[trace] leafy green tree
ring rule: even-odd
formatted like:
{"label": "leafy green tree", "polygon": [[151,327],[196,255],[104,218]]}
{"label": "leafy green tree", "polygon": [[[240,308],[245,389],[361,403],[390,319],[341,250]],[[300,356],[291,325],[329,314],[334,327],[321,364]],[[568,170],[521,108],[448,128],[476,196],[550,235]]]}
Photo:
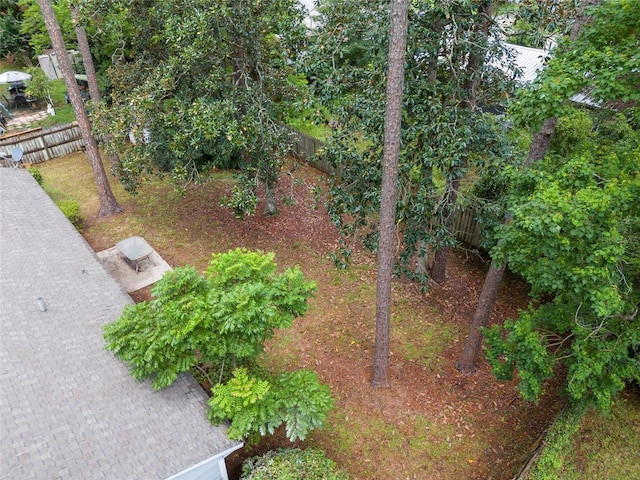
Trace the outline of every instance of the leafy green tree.
{"label": "leafy green tree", "polygon": [[506,27],[509,42],[533,48],[545,48],[549,42],[560,36],[567,34],[571,19],[575,17],[575,9],[578,2],[567,0],[523,0],[511,3],[515,4],[507,10],[511,17],[512,23]]}
{"label": "leafy green tree", "polygon": [[559,121],[560,136],[555,140],[554,153],[527,171],[514,173],[515,190],[510,199],[512,222],[499,233],[499,242],[494,254],[503,260],[508,256],[511,268],[529,281],[536,304],[503,327],[495,326],[487,334],[490,361],[498,377],[510,378],[516,369],[520,380],[520,392],[527,399],[536,400],[543,391],[544,381],[552,375],[556,366],[563,363],[567,369],[566,389],[570,399],[607,409],[613,396],[629,381],[640,380],[640,320],[638,313],[640,294],[638,287],[640,279],[638,239],[640,232],[640,180],[637,173],[640,162],[640,134],[632,116],[603,120],[594,128],[587,114],[575,115]]}
{"label": "leafy green tree", "polygon": [[[134,190],[144,173],[159,169],[171,172],[176,185],[183,186],[192,181],[203,181],[211,167],[237,168],[242,181],[228,202],[239,216],[252,212],[258,202],[254,200],[259,184],[265,189],[264,213],[271,214],[277,211],[275,191],[282,162],[290,146],[289,134],[280,123],[278,104],[298,94],[298,84],[292,79],[293,69],[291,63],[304,39],[303,7],[295,0],[271,0],[263,2],[213,0],[199,0],[188,2],[164,1],[134,1],[129,4],[126,20],[133,28],[130,47],[131,55],[116,64],[110,73],[113,85],[112,105],[103,111],[98,121],[104,132],[114,135],[112,145],[121,155],[119,175],[129,189]],[[130,131],[138,141],[131,149],[126,143]],[[116,8],[119,2],[106,2]]]}
{"label": "leafy green tree", "polygon": [[49,85],[50,81],[42,69],[38,67],[32,67],[26,70],[32,76],[26,83],[26,94],[35,98],[43,100],[48,100],[51,104],[50,95],[50,89]]}
{"label": "leafy green tree", "polygon": [[[507,61],[491,15],[491,2],[441,2],[417,1],[410,4],[403,109],[397,211],[396,221],[401,231],[402,245],[399,266],[401,271],[414,278],[427,281],[427,260],[429,249],[445,253],[448,246],[454,243],[450,230],[461,181],[470,168],[497,164],[509,158],[503,130],[493,116],[482,113],[480,107],[497,104],[511,86],[497,66],[502,61]],[[305,70],[315,94],[335,117],[336,132],[322,151],[334,164],[339,174],[335,179],[329,204],[332,219],[345,235],[344,257],[349,257],[350,242],[362,239],[367,247],[376,248],[383,139],[385,74],[387,70],[388,24],[385,2],[326,2],[319,3],[319,28],[313,33],[307,54],[303,58]],[[439,259],[441,268],[434,268],[439,281],[444,280],[446,254]],[[417,256],[418,268],[412,269]]]}
{"label": "leafy green tree", "polygon": [[585,93],[592,103],[618,102],[615,108],[623,108],[627,102],[640,102],[640,91],[637,87],[640,76],[640,59],[638,55],[639,42],[637,33],[640,29],[640,4],[634,0],[608,0],[585,10],[590,18],[576,37],[562,41],[553,57],[531,86],[523,90],[511,110],[513,117],[518,124],[530,126],[536,132],[545,119],[564,115],[571,111],[573,95]]}
{"label": "leafy green tree", "polygon": [[[563,40],[554,52],[554,58],[531,87],[520,91],[516,103],[512,106],[513,118],[524,126],[531,127],[534,133],[525,165],[530,165],[544,157],[552,141],[557,121],[557,116],[572,110],[572,98],[577,94],[588,94],[592,101],[610,108],[623,109],[637,103],[640,93],[631,85],[638,76],[637,40],[638,20],[640,13],[640,3],[631,1],[605,2],[598,0],[583,0],[576,14],[567,39]],[[490,312],[497,296],[499,285],[507,265],[492,259],[472,321],[470,331],[456,368],[463,372],[473,374],[482,339],[480,328],[487,325]],[[601,53],[616,48],[610,57]]]}
{"label": "leafy green tree", "polygon": [[153,300],[126,307],[121,318],[105,327],[106,348],[129,365],[134,379],[153,377],[152,386],[157,389],[173,384],[179,374],[203,365],[219,369],[218,380],[213,380],[210,419],[215,422],[232,419],[229,437],[238,438],[271,433],[283,422],[290,439],[304,438],[309,430],[321,426],[332,403],[328,388],[320,384],[316,375],[307,371],[289,372],[273,377],[257,366],[256,359],[264,349],[264,342],[273,337],[276,329],[290,327],[294,319],[307,311],[307,299],[316,289],[315,283],[306,281],[298,267],[292,267],[277,275],[274,254],[238,249],[221,254],[214,254],[204,276],[191,267],[178,268],[166,274],[152,289]]}
{"label": "leafy green tree", "polygon": [[[127,15],[129,2],[105,2],[101,0],[74,0],[69,3],[76,32],[79,27],[85,31],[87,43],[91,45],[91,53],[101,92],[110,92],[111,86],[108,71],[115,62],[132,54],[130,50],[133,27],[128,20]],[[82,41],[78,38],[78,46],[82,51]]]}
{"label": "leafy green tree", "polygon": [[[46,28],[44,19],[38,4],[38,0],[18,0],[17,3],[20,7],[22,12],[22,17],[20,31],[27,39],[32,50],[36,56],[41,54],[46,50],[52,48],[52,46],[48,32]],[[52,1],[51,3],[62,32],[63,39],[66,46],[71,49],[75,48],[76,42],[73,25],[69,8],[69,3],[66,1]]]}
{"label": "leafy green tree", "polygon": [[15,0],[0,0],[0,32],[3,32],[0,36],[0,58],[7,58],[12,56],[22,61],[26,64],[29,64],[30,50],[27,39],[21,31],[22,13],[19,6]]}

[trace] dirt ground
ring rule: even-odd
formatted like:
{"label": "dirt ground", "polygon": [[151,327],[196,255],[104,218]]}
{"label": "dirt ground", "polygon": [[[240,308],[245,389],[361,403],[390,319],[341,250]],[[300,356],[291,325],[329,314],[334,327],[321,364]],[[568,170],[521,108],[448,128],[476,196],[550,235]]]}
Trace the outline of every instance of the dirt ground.
{"label": "dirt ground", "polygon": [[[485,360],[481,360],[477,374],[466,376],[453,367],[462,347],[488,265],[476,252],[461,249],[451,252],[446,284],[432,286],[426,294],[409,281],[396,280],[393,289],[393,320],[389,376],[391,388],[374,391],[369,384],[373,358],[375,319],[375,258],[367,252],[357,252],[351,269],[338,271],[327,257],[337,244],[338,236],[311,188],[315,185],[327,186],[315,170],[305,166],[282,176],[279,198],[295,199],[295,205],[281,205],[281,212],[275,217],[253,216],[241,222],[219,204],[229,185],[191,187],[184,199],[159,205],[145,204],[139,196],[125,202],[126,215],[158,216],[157,223],[142,234],[173,267],[188,264],[204,269],[210,253],[240,246],[276,252],[276,260],[281,267],[299,264],[306,276],[318,282],[318,292],[311,301],[309,312],[286,332],[279,332],[266,350],[265,361],[275,368],[313,368],[332,390],[336,404],[324,430],[313,434],[304,444],[321,448],[355,479],[489,479],[504,480],[512,478],[563,403],[552,383],[538,405],[527,404],[518,397],[515,382],[498,382],[492,376]],[[526,285],[512,274],[506,276],[490,321],[501,322],[527,305]],[[232,478],[236,478],[242,458],[279,446],[290,446],[281,433],[252,448],[245,448],[227,460]],[[109,246],[98,224],[110,221],[89,217],[85,235],[96,251]],[[431,351],[421,350],[420,338],[441,339],[442,348]],[[131,295],[137,301],[149,299],[148,287]]]}

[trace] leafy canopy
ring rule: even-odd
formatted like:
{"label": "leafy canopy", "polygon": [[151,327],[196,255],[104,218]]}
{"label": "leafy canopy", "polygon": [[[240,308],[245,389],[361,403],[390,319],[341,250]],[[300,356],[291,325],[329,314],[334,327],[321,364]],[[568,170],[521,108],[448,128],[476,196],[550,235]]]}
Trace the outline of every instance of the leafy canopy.
{"label": "leafy canopy", "polygon": [[[579,112],[559,122],[561,139],[552,147],[564,155],[551,155],[526,172],[514,172],[514,191],[510,199],[513,218],[510,226],[504,226],[499,234],[499,243],[493,253],[509,259],[510,268],[522,275],[532,285],[532,294],[543,305],[531,308],[505,324],[505,338],[499,325],[488,332],[489,356],[496,373],[503,377],[510,377],[516,369],[520,378],[520,390],[525,398],[536,400],[542,391],[543,382],[552,375],[554,367],[561,363],[567,367],[567,390],[570,398],[607,409],[611,399],[628,381],[640,379],[640,320],[638,316],[640,269],[639,257],[640,211],[640,178],[637,173],[640,162],[640,133],[632,120],[621,115],[600,121],[595,128],[588,114]],[[572,130],[572,125],[583,126]]]}
{"label": "leafy canopy", "polygon": [[232,420],[228,434],[232,439],[271,433],[284,422],[290,440],[304,438],[309,430],[321,427],[332,404],[329,389],[320,383],[316,374],[308,371],[287,372],[274,377],[260,369],[256,363],[258,355],[263,352],[265,341],[273,337],[276,329],[289,327],[295,318],[306,313],[308,299],[317,288],[314,282],[305,281],[299,267],[292,267],[277,275],[274,254],[235,249],[226,253],[214,254],[204,276],[191,267],[178,268],[167,273],[152,290],[153,300],[126,307],[118,320],[104,327],[106,347],[130,367],[133,377],[139,380],[152,376],[152,387],[158,389],[171,385],[180,373],[204,366],[219,368],[219,380],[212,389],[210,420],[219,423],[228,419]]}
{"label": "leafy canopy", "polygon": [[265,341],[272,337],[276,329],[289,327],[295,318],[306,313],[307,299],[316,289],[315,283],[306,281],[298,267],[293,267],[276,276],[274,254],[237,249],[226,253],[214,254],[204,276],[191,267],[178,268],[167,273],[152,289],[153,300],[126,307],[121,318],[105,327],[106,347],[132,367],[132,375],[139,380],[153,375],[153,388],[163,388],[173,383],[179,373],[187,371],[198,363],[212,363],[218,365],[255,359],[263,350]]}
{"label": "leafy canopy", "polygon": [[[122,58],[109,72],[113,86],[112,104],[95,113],[97,125],[102,132],[112,134],[113,141],[110,147],[117,150],[121,158],[118,174],[127,188],[134,191],[146,173],[161,170],[171,173],[177,187],[182,187],[190,182],[204,181],[212,167],[238,169],[243,181],[230,203],[239,216],[253,211],[257,202],[240,198],[254,195],[260,181],[270,187],[276,184],[282,161],[291,143],[287,131],[278,122],[284,114],[280,105],[299,95],[299,84],[293,76],[292,61],[304,39],[303,7],[296,0],[240,1],[216,0],[197,0],[186,3],[178,0],[158,0],[148,2],[130,1],[125,19],[132,29],[131,43],[127,49],[131,56]],[[127,144],[129,131],[139,140],[132,146]],[[109,8],[117,10],[119,1],[108,1]]]}
{"label": "leafy canopy", "polygon": [[553,57],[531,86],[522,90],[512,108],[513,117],[517,123],[531,126],[535,130],[539,129],[545,119],[569,114],[571,107],[570,99],[577,94],[586,94],[592,102],[604,103],[615,100],[617,109],[628,102],[640,102],[640,57],[639,53],[640,39],[640,3],[636,0],[604,0],[602,4],[587,10],[592,18],[582,29],[577,39],[572,41],[564,40],[553,52]]}
{"label": "leafy canopy", "polygon": [[[444,226],[453,210],[449,202],[451,187],[462,179],[470,168],[501,164],[511,159],[511,145],[493,116],[482,113],[478,107],[496,105],[512,87],[497,65],[508,60],[495,24],[479,3],[460,0],[444,2],[413,1],[409,10],[408,52],[406,58],[397,212],[397,222],[403,234],[403,272],[411,274],[407,267],[416,256],[424,256],[424,245],[428,243],[438,249],[454,242]],[[380,204],[384,116],[388,42],[388,2],[326,1],[319,5],[318,26],[311,35],[307,53],[302,57],[303,67],[316,97],[335,118],[335,132],[321,151],[340,172],[334,179],[328,207],[333,220],[348,241],[363,239],[366,247],[377,248],[377,214]],[[350,246],[346,245],[341,254],[348,258]]]}
{"label": "leafy canopy", "polygon": [[[31,49],[36,56],[41,54],[51,47],[51,43],[40,8],[38,4],[37,0],[19,0],[15,3],[21,8],[20,32],[28,42]],[[77,44],[68,1],[52,1],[51,3],[63,33],[63,37],[68,48],[73,48]]]}

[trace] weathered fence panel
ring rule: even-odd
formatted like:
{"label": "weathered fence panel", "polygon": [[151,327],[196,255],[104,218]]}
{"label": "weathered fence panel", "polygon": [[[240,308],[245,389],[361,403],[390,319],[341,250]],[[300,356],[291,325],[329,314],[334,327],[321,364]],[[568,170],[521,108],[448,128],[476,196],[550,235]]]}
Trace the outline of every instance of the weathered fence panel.
{"label": "weathered fence panel", "polygon": [[470,207],[466,207],[457,211],[454,216],[453,232],[457,240],[478,249],[480,246],[481,233],[479,224],[475,217],[475,210]]}
{"label": "weathered fence panel", "polygon": [[[334,169],[325,158],[314,156],[318,149],[323,145],[322,141],[290,127],[288,127],[294,137],[294,141],[292,153],[312,166],[323,172],[328,174],[332,173]],[[480,227],[475,217],[475,211],[471,208],[463,208],[454,213],[453,231],[457,240],[470,246],[476,248],[480,248],[480,240],[481,236]]]}
{"label": "weathered fence panel", "polygon": [[16,133],[0,139],[0,153],[3,153],[5,157],[10,157],[13,148],[18,147],[22,148],[23,152],[22,164],[36,164],[84,149],[84,145],[79,128],[76,122],[70,124],[61,125],[45,128],[38,128]]}
{"label": "weathered fence panel", "polygon": [[292,150],[293,154],[310,165],[325,173],[329,174],[333,172],[333,168],[324,157],[316,157],[315,154],[321,148],[324,143],[323,141],[299,131],[291,127],[287,126],[287,127],[292,134],[294,139]]}

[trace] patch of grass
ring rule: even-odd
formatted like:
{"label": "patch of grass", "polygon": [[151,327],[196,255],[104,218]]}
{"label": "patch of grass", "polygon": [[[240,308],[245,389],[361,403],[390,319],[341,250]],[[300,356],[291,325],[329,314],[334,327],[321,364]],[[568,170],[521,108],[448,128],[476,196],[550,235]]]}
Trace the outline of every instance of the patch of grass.
{"label": "patch of grass", "polygon": [[326,458],[324,452],[311,448],[306,450],[294,449],[283,449],[276,452],[271,451],[261,456],[246,460],[243,466],[242,480],[267,480],[303,478],[322,480],[349,480],[347,474],[337,470],[334,462]]}
{"label": "patch of grass", "polygon": [[31,127],[40,127],[44,128],[53,126],[66,124],[74,122],[76,120],[76,116],[72,106],[69,104],[63,104],[55,107],[56,116],[48,116],[40,120],[35,121],[31,123]]}
{"label": "patch of grass", "polygon": [[79,152],[51,161],[37,164],[43,180],[43,188],[56,203],[65,200],[74,200],[80,204],[82,213],[86,215],[95,213],[98,208],[95,180],[89,163],[86,159],[84,152]]}
{"label": "patch of grass", "polygon": [[546,445],[529,476],[530,480],[556,479],[560,480],[597,479],[631,479],[640,478],[640,395],[638,388],[629,387],[618,397],[610,413],[604,416],[592,410],[585,413],[578,409],[571,409],[557,419],[546,438]]}
{"label": "patch of grass", "polygon": [[[403,478],[426,478],[427,472],[433,471],[434,464],[441,464],[445,466],[450,463],[468,465],[468,474],[467,478],[471,478],[472,467],[477,458],[481,458],[483,447],[476,440],[468,438],[452,425],[420,415],[409,416],[400,424],[390,422],[382,416],[364,418],[356,413],[352,415],[342,413],[331,416],[326,429],[332,431],[331,446],[323,448],[328,451],[342,452],[355,451],[360,452],[359,457],[367,460],[350,470],[358,469],[357,478],[395,478],[394,466],[399,462],[403,468]],[[384,445],[389,455],[380,452],[378,445]],[[375,443],[370,441],[375,438]]]}
{"label": "patch of grass", "polygon": [[270,372],[279,372],[288,370],[292,367],[294,367],[299,356],[300,349],[295,336],[295,332],[291,329],[284,329],[277,332],[272,342],[276,348],[265,350],[261,356],[259,363],[267,368]]}
{"label": "patch of grass", "polygon": [[[78,152],[50,161],[37,164],[37,168],[40,172],[43,180],[43,188],[56,204],[66,200],[76,201],[80,206],[80,213],[82,217],[87,218],[95,216],[99,209],[99,203],[95,181],[91,167],[84,152]],[[99,222],[82,230],[84,235],[100,236],[102,240],[99,248],[106,248],[127,237],[140,232],[134,225],[138,219],[127,213],[126,205],[132,198],[113,177],[109,177],[111,188],[119,203],[125,207],[125,213],[117,216],[118,222]]]}
{"label": "patch of grass", "polygon": [[[45,128],[57,125],[61,125],[70,123],[76,120],[76,116],[71,104],[65,101],[66,86],[63,79],[57,79],[49,82],[50,95],[53,102],[55,112],[55,116],[48,116],[44,119],[32,122],[30,127],[41,127]],[[47,99],[42,99],[41,102],[40,109],[44,110],[48,101]]]}
{"label": "patch of grass", "polygon": [[456,335],[455,329],[451,326],[440,321],[437,310],[417,312],[405,302],[399,301],[394,306],[392,312],[392,342],[397,345],[398,352],[408,360],[414,362],[418,362],[430,370],[440,371],[444,367],[441,363],[442,353],[452,342]]}
{"label": "patch of grass", "polygon": [[341,287],[358,282],[361,276],[370,272],[373,267],[366,265],[350,265],[348,268],[340,269],[335,268],[330,270],[331,284],[334,286]]}

